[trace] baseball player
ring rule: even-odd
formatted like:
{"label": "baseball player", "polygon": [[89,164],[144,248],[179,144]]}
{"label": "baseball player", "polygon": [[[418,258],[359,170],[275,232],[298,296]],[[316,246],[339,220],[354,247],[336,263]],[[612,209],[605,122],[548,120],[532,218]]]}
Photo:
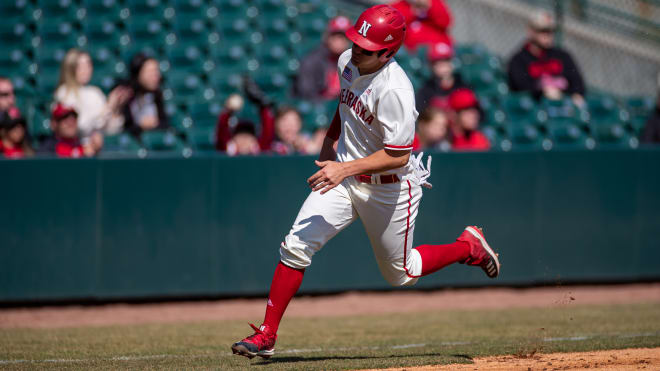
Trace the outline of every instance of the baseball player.
{"label": "baseball player", "polygon": [[[279,323],[288,304],[300,286],[305,270],[311,263],[311,258],[325,243],[358,218],[362,220],[380,270],[385,279],[394,286],[414,285],[419,277],[430,274],[450,264],[458,262],[481,267],[490,278],[498,277],[500,267],[498,257],[488,245],[480,228],[468,226],[454,243],[446,245],[423,245],[413,248],[413,234],[423,186],[431,188],[427,180],[430,175],[430,156],[425,169],[421,161],[423,154],[411,156],[417,114],[413,88],[404,71],[393,58],[405,37],[405,20],[399,11],[387,5],[376,5],[363,12],[354,26],[345,33],[354,45],[341,55],[338,62],[341,90],[338,107],[316,164],[321,168],[307,180],[312,191],[304,203],[289,233],[280,247],[280,259],[271,284],[264,322],[259,328],[250,323],[255,333],[232,345],[233,353],[251,358],[258,356],[269,359],[273,354]],[[336,153],[333,148],[338,140]]]}

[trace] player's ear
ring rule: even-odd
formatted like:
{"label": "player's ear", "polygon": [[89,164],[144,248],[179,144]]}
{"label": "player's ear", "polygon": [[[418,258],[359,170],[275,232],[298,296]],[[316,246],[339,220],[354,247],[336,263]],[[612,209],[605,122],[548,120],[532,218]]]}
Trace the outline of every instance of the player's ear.
{"label": "player's ear", "polygon": [[382,63],[386,62],[393,56],[394,52],[388,52],[387,48],[382,50],[380,50],[377,54],[379,61]]}

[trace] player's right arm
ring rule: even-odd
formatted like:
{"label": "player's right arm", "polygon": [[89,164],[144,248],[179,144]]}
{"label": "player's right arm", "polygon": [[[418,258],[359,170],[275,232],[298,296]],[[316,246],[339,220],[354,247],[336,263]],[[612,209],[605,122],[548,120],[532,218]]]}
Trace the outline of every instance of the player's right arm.
{"label": "player's right arm", "polygon": [[336,152],[334,148],[335,144],[338,140],[341,132],[341,122],[339,112],[339,105],[336,110],[332,121],[325,138],[319,157],[319,162],[328,161],[332,161],[336,160]]}

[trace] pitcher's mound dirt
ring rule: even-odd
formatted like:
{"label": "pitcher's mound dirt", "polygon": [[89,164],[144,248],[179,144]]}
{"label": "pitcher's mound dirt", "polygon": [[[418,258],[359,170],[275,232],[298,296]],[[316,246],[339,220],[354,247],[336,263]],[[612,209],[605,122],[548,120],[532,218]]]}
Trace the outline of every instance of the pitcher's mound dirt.
{"label": "pitcher's mound dirt", "polygon": [[591,352],[536,354],[527,357],[504,356],[481,358],[475,358],[473,364],[413,367],[400,368],[387,370],[413,371],[452,370],[486,370],[490,371],[531,370],[537,371],[566,370],[582,370],[586,369],[595,370],[623,371],[632,370],[660,370],[660,348],[644,348],[640,349],[629,349]]}

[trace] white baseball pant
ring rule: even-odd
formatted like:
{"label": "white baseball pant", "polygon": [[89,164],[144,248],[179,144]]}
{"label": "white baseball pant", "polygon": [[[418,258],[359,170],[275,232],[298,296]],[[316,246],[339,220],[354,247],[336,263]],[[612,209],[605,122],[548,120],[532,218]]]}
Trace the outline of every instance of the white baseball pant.
{"label": "white baseball pant", "polygon": [[302,269],[310,266],[312,256],[324,246],[329,240],[359,217],[362,221],[372,246],[374,254],[383,277],[393,286],[414,285],[422,271],[421,255],[412,248],[415,222],[422,193],[420,186],[408,180],[390,184],[368,184],[359,182],[353,177],[349,177],[336,187],[322,196],[319,192],[312,192],[303,204],[291,229],[280,248],[281,262],[293,268]]}

